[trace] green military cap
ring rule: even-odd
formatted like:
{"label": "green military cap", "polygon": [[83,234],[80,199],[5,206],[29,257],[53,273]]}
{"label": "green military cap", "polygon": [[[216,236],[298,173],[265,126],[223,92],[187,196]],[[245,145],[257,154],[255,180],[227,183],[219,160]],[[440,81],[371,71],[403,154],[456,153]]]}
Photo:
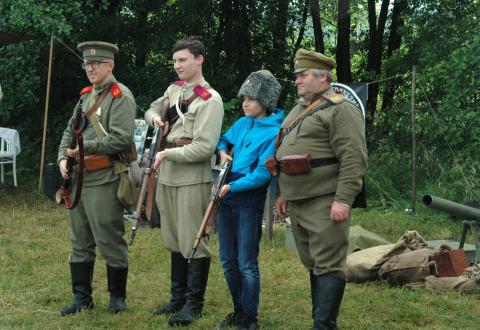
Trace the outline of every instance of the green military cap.
{"label": "green military cap", "polygon": [[94,61],[100,61],[106,58],[114,59],[114,55],[119,51],[118,47],[113,44],[105,42],[99,41],[86,41],[88,42],[83,42],[77,45],[77,49],[81,52],[84,59]]}
{"label": "green military cap", "polygon": [[310,51],[300,48],[295,54],[294,65],[294,73],[298,73],[312,68],[321,69],[330,71],[337,66],[336,65],[335,61],[320,53],[316,52]]}

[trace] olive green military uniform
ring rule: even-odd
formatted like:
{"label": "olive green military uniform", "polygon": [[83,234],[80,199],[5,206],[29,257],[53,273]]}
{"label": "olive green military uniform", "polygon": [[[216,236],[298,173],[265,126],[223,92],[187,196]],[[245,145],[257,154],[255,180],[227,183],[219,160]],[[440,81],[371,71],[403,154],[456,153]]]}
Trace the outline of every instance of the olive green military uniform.
{"label": "olive green military uniform", "polygon": [[[119,175],[114,173],[113,167],[93,172],[85,172],[82,193],[79,205],[69,211],[72,248],[70,262],[86,262],[95,260],[95,249],[97,245],[109,266],[116,267],[127,267],[128,263],[127,250],[127,244],[123,237],[125,231],[123,217],[123,207],[117,197]],[[127,87],[117,82],[121,92],[121,97],[115,97],[110,90],[95,115],[99,122],[107,132],[108,136],[98,138],[91,121],[83,132],[85,154],[107,154],[117,159],[119,153],[129,148],[133,142],[134,124],[136,105],[133,95]],[[99,96],[105,88],[110,88],[117,81],[114,79],[81,95],[82,105],[82,111],[86,113],[94,103],[95,98]],[[70,145],[72,133],[72,127],[77,107],[61,140],[58,157],[60,161],[66,154],[66,150]]]}
{"label": "olive green military uniform", "polygon": [[[126,311],[126,288],[128,273],[128,253],[126,241],[123,237],[125,231],[123,217],[123,207],[117,196],[120,179],[111,166],[99,170],[84,173],[83,187],[80,200],[77,206],[69,210],[71,246],[70,263],[73,297],[71,305],[59,311],[62,316],[76,313],[84,309],[90,309],[94,307],[92,296],[92,281],[97,247],[106,261],[107,267],[108,290],[110,294],[108,310],[113,313]],[[126,86],[117,82],[110,71],[106,71],[105,79],[110,80],[100,85],[90,86],[83,89],[78,103],[61,139],[58,155],[58,162],[65,158],[67,148],[71,148],[72,130],[77,111],[88,112],[100,95],[107,95],[90,118],[86,120],[83,132],[84,154],[106,155],[113,161],[119,161],[119,154],[128,151],[133,143],[135,124],[136,103],[132,94]],[[110,65],[118,48],[113,44],[97,41],[80,43],[77,47],[82,54],[88,69],[97,70],[92,62],[100,62],[104,65]],[[95,117],[103,134],[97,133],[92,122]],[[72,179],[74,183],[70,198],[72,199],[76,189],[76,176],[74,172]]]}
{"label": "olive green military uniform", "polygon": [[[351,205],[357,194],[361,191],[362,177],[366,167],[366,152],[363,117],[359,111],[339,94],[330,89],[313,99],[312,103],[319,97],[325,98],[317,107],[327,107],[305,118],[302,123],[285,136],[276,154],[277,160],[286,155],[301,154],[310,154],[312,159],[327,158],[337,158],[339,163],[313,168],[309,174],[287,175],[280,171],[279,182],[282,196],[287,200],[296,244],[302,263],[318,275],[335,271],[344,271],[345,261],[348,244],[348,221],[334,222],[330,219],[331,202],[335,201]],[[282,127],[287,127],[307,106],[305,102],[299,101],[282,123]]]}
{"label": "olive green military uniform", "polygon": [[[291,220],[294,237],[301,261],[309,271],[311,288],[313,329],[337,329],[337,319],[346,283],[345,264],[348,245],[348,235],[349,223],[345,213],[344,221],[333,221],[330,217],[333,201],[351,206],[362,188],[362,180],[367,164],[367,159],[363,116],[359,110],[330,88],[330,72],[336,65],[334,61],[320,53],[299,49],[294,58],[294,73],[300,74],[297,78],[298,89],[310,97],[308,105],[303,99],[299,100],[282,124],[282,128],[288,127],[310,104],[312,108],[306,117],[288,130],[276,152],[276,158],[280,160],[287,155],[310,154],[312,167],[310,172],[296,175],[288,175],[281,171],[278,178],[281,194],[286,201]],[[308,93],[317,86],[324,89],[313,95]],[[335,204],[337,210],[345,211],[348,207]]]}
{"label": "olive green military uniform", "polygon": [[[160,165],[158,172],[158,181],[156,199],[160,213],[161,223],[161,230],[164,243],[168,250],[181,253],[184,258],[188,258],[208,204],[211,184],[211,170],[210,159],[214,152],[220,136],[223,117],[223,104],[220,96],[203,78],[197,83],[179,85],[173,84],[166,90],[165,95],[153,102],[145,115],[147,123],[153,126],[153,119],[157,116],[161,116],[164,122],[167,109],[178,104],[183,100],[188,100],[193,94],[193,90],[198,84],[203,87],[212,95],[207,99],[197,96],[188,107],[188,111],[176,121],[167,137],[167,142],[172,143],[179,138],[192,138],[192,143],[182,147],[166,149],[166,158]],[[204,238],[200,244],[194,258],[208,258],[211,254]]]}

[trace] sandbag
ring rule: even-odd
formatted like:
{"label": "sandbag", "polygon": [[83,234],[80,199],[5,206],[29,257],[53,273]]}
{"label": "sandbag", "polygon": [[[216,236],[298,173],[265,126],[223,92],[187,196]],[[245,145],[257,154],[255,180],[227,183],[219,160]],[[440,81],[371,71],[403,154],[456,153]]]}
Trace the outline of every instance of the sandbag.
{"label": "sandbag", "polygon": [[437,292],[447,290],[454,290],[474,292],[480,292],[480,282],[474,280],[465,276],[453,277],[436,277],[432,275],[425,278],[425,285],[426,289],[432,291]]}
{"label": "sandbag", "polygon": [[355,252],[347,256],[346,267],[347,265],[347,281],[356,282],[362,282],[370,280],[375,280],[379,278],[378,271],[384,263],[394,256],[410,251],[422,248],[426,248],[427,244],[423,237],[415,231],[408,231],[394,244],[381,245]]}
{"label": "sandbag", "polygon": [[423,248],[417,250],[411,251],[398,255],[394,256],[383,264],[379,271],[379,275],[380,279],[385,280],[392,285],[396,285],[420,282],[424,282],[426,277],[431,274],[432,262],[428,259],[433,253],[433,251],[427,248]]}
{"label": "sandbag", "polygon": [[369,248],[355,252],[347,256],[346,264],[347,268],[347,281],[354,282],[363,282],[378,279],[378,270],[380,266],[377,268],[375,267],[381,259],[395,247],[395,244],[388,244]]}

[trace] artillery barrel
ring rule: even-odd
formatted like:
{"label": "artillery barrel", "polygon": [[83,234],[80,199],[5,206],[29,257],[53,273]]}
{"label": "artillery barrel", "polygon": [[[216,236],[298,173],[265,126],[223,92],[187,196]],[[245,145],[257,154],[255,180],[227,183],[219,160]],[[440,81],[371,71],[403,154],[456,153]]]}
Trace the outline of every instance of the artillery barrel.
{"label": "artillery barrel", "polygon": [[473,208],[462,204],[431,195],[426,195],[422,197],[422,202],[426,207],[430,207],[436,210],[444,212],[463,220],[473,220],[480,221],[480,209]]}

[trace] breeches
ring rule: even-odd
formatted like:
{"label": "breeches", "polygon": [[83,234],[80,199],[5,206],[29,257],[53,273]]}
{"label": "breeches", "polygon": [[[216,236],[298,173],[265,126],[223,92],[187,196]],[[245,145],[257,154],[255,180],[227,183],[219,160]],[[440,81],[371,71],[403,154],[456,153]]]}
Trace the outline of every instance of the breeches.
{"label": "breeches", "polygon": [[[203,183],[184,186],[167,186],[160,183],[157,186],[156,199],[157,205],[160,212],[162,238],[167,249],[172,252],[178,252],[182,254],[184,258],[189,258],[192,251],[193,245],[209,202],[210,191],[211,187],[211,183]],[[194,258],[199,258],[210,257],[211,253],[208,247],[206,238],[202,238],[195,254]]]}
{"label": "breeches", "polygon": [[320,275],[332,272],[339,272],[344,275],[346,270],[345,266],[348,246],[349,224],[350,221],[335,222],[330,219],[331,206],[334,199],[334,194],[333,194],[296,201],[288,201],[288,208],[292,225],[293,234],[300,259],[306,268],[313,271],[314,275]]}
{"label": "breeches", "polygon": [[119,181],[114,182],[92,187],[83,187],[80,203],[73,209],[69,211],[70,227],[70,236],[72,247],[70,258],[70,262],[89,262],[95,260],[95,247],[97,247],[102,255],[105,259],[108,265],[117,268],[124,268],[128,266],[128,255],[127,244],[123,236],[125,232],[123,216],[123,207],[117,197],[117,193]]}

